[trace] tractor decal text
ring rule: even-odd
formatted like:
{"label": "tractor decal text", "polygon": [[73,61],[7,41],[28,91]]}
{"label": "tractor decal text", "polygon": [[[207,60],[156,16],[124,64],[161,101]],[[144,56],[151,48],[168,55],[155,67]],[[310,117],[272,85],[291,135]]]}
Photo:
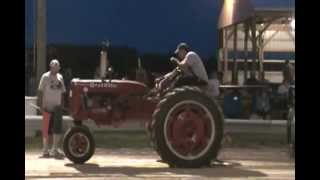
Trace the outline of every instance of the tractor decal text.
{"label": "tractor decal text", "polygon": [[90,88],[117,88],[117,84],[112,84],[114,83],[105,82],[107,83],[90,83]]}

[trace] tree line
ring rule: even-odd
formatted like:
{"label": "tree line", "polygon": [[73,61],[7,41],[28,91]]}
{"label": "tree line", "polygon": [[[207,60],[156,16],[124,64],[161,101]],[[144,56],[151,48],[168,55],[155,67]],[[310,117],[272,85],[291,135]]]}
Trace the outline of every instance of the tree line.
{"label": "tree line", "polygon": [[[147,53],[139,54],[137,50],[133,47],[121,46],[110,46],[108,49],[108,58],[112,67],[113,67],[115,74],[117,74],[118,78],[125,76],[130,79],[134,79],[135,73],[138,66],[138,58],[140,58],[142,66],[148,73],[157,73],[162,74],[171,71],[175,66],[171,63],[169,59],[174,54]],[[59,44],[52,44],[47,46],[47,67],[48,67],[50,60],[55,58],[59,60],[62,67],[62,72],[69,67],[72,71],[74,77],[83,78],[88,79],[93,78],[95,71],[96,67],[99,66],[100,60],[100,56],[101,46],[93,45],[81,45]],[[203,60],[209,74],[216,68],[216,62],[217,62],[215,57],[211,57]],[[29,55],[26,61],[29,61],[29,66],[25,68],[32,68],[32,63],[30,63],[33,59],[31,54],[33,53],[33,49],[31,48],[26,50]]]}

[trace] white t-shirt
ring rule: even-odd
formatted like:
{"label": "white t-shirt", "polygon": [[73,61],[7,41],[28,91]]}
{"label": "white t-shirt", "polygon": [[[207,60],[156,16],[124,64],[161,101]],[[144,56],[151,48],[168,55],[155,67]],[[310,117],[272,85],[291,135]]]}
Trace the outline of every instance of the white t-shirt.
{"label": "white t-shirt", "polygon": [[[208,76],[205,68],[201,59],[195,52],[191,51],[189,51],[186,55],[186,56],[182,62],[185,61],[185,62],[192,70],[195,75],[202,80],[206,82],[208,82]],[[186,75],[188,76],[192,76],[193,75],[189,69],[186,71]]]}
{"label": "white t-shirt", "polygon": [[56,76],[50,75],[50,71],[43,74],[40,81],[38,90],[43,92],[42,107],[48,110],[48,111],[52,111],[53,110],[55,106],[57,106],[61,105],[61,102],[62,94],[66,92],[66,90],[63,79],[62,75],[58,73],[57,74]]}

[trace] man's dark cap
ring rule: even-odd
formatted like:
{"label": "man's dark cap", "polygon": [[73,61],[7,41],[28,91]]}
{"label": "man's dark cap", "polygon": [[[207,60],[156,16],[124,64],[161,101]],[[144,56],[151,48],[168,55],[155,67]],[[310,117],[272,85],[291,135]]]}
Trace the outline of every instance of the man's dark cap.
{"label": "man's dark cap", "polygon": [[191,50],[190,49],[188,45],[186,43],[182,42],[183,43],[179,43],[174,53],[177,54],[178,54],[179,50],[181,49],[185,49],[187,51]]}

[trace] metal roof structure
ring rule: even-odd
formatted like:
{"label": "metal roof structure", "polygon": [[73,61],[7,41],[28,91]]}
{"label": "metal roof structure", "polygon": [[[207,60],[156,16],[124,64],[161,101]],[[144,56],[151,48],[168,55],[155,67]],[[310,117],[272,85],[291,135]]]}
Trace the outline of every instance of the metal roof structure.
{"label": "metal roof structure", "polygon": [[[295,6],[295,0],[251,0],[252,6],[253,4],[254,9],[287,9]],[[241,1],[243,0],[239,0]]]}
{"label": "metal roof structure", "polygon": [[[228,75],[228,54],[231,50],[235,54],[233,58],[232,77],[232,83],[237,84],[238,71],[237,66],[237,52],[241,51],[246,54],[245,62],[247,62],[249,51],[253,54],[251,58],[254,63],[253,64],[250,70],[255,77],[255,71],[258,70],[259,79],[264,77],[263,63],[264,59],[264,52],[295,52],[295,31],[292,23],[294,23],[295,0],[224,0],[224,2],[221,10],[218,24],[219,34],[219,62],[218,69]],[[247,79],[247,71],[249,70],[247,66],[245,66],[245,79]]]}
{"label": "metal roof structure", "polygon": [[240,23],[252,17],[256,16],[261,18],[266,17],[289,16],[293,16],[295,9],[295,0],[224,0],[224,4],[221,11],[219,19],[218,28],[220,29],[235,24]]}

